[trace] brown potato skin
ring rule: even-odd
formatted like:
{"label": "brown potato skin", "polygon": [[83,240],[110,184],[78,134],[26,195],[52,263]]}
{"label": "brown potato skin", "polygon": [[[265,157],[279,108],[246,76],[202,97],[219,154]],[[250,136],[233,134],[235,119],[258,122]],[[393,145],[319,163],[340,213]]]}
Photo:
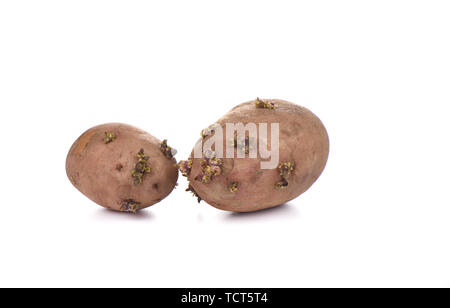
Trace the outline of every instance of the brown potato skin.
{"label": "brown potato skin", "polygon": [[[224,158],[222,174],[206,184],[194,179],[201,171],[200,159],[194,159],[188,179],[190,184],[199,197],[211,205],[219,209],[238,212],[250,212],[281,205],[297,197],[304,192],[315,182],[322,172],[326,164],[329,151],[329,139],[325,128],[320,119],[307,109],[286,101],[275,99],[264,99],[264,101],[274,103],[275,110],[256,108],[255,101],[246,102],[237,106],[216,122],[225,130],[225,123],[271,123],[278,122],[280,126],[279,134],[280,146],[280,163],[289,161],[295,163],[295,169],[288,180],[289,185],[281,190],[274,185],[281,179],[279,169],[263,170],[259,167],[261,160],[258,152],[258,158]],[[229,182],[239,182],[238,191],[230,192],[228,188]],[[270,144],[270,135],[267,142]]]}
{"label": "brown potato skin", "polygon": [[[140,203],[140,209],[150,206],[164,199],[174,188],[177,182],[178,176],[175,159],[166,157],[160,150],[161,141],[144,131],[130,125],[119,123],[108,123],[91,128],[82,134],[71,147],[66,160],[66,173],[72,183],[77,189],[94,202],[108,209],[120,211],[124,200],[131,199]],[[143,148],[145,155],[149,156],[150,173],[145,175],[142,184],[134,184],[131,173],[137,161],[137,153]],[[115,139],[109,143],[105,143],[104,138],[105,132],[115,134]]]}

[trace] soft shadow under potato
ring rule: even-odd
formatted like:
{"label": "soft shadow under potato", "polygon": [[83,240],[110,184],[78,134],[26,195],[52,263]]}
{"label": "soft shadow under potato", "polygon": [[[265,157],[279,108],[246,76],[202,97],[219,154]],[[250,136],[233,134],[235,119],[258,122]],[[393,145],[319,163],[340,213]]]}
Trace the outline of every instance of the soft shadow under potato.
{"label": "soft shadow under potato", "polygon": [[127,220],[131,220],[135,221],[138,220],[147,221],[154,220],[155,216],[148,210],[141,210],[137,212],[135,213],[137,214],[129,213],[123,213],[116,211],[108,209],[99,208],[95,213],[94,215],[95,219],[106,221],[109,220],[116,220],[120,221]]}
{"label": "soft shadow under potato", "polygon": [[291,203],[285,203],[278,206],[270,208],[260,210],[252,212],[240,212],[224,213],[223,220],[228,221],[253,221],[261,219],[262,220],[271,220],[279,218],[281,219],[292,218],[298,218],[300,215],[300,211]]}

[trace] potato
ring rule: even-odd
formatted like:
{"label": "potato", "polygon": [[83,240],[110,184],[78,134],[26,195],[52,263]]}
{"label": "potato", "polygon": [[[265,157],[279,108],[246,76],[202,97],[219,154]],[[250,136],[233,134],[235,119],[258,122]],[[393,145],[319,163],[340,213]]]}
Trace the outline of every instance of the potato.
{"label": "potato", "polygon": [[137,213],[136,211],[152,205],[164,199],[175,188],[178,177],[178,171],[176,167],[176,161],[173,157],[175,151],[167,145],[166,139],[162,142],[144,131],[129,125],[118,123],[112,123],[96,126],[88,130],[79,137],[72,146],[68,154],[66,162],[66,172],[73,185],[86,196],[98,204],[112,210]]}
{"label": "potato", "polygon": [[[329,150],[329,142],[327,133],[321,121],[311,112],[307,109],[286,101],[275,99],[259,99],[238,105],[206,130],[202,131],[203,145],[219,133],[214,129],[221,128],[224,134],[222,146],[225,150],[228,141],[234,145],[233,154],[230,158],[224,153],[222,157],[215,153],[218,147],[219,141],[211,147],[214,152],[209,152],[209,156],[200,146],[200,155],[194,155],[194,150],[187,161],[181,161],[178,166],[182,174],[188,177],[189,185],[188,189],[200,200],[202,200],[219,209],[238,212],[249,212],[272,207],[283,204],[297,197],[304,192],[315,182],[322,172],[326,164]],[[254,138],[247,132],[239,137],[226,135],[226,123],[242,124],[255,123],[258,129],[262,128],[262,123],[267,123],[268,138],[262,140],[259,132],[256,137],[257,143],[249,142]],[[262,156],[258,147],[260,143],[270,150],[275,149],[272,145],[272,134],[270,130],[272,123],[279,123],[279,158],[271,168],[263,167],[260,162],[270,162],[266,155]],[[237,157],[238,148],[246,154],[242,159]],[[257,154],[250,158],[251,148],[258,148]],[[276,136],[274,132],[274,141]]]}

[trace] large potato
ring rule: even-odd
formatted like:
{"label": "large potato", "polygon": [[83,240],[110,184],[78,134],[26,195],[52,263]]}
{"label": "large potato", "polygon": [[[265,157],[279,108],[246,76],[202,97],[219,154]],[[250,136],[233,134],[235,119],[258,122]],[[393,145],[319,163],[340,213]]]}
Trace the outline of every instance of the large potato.
{"label": "large potato", "polygon": [[[189,190],[200,200],[202,199],[214,207],[224,210],[243,212],[255,211],[280,205],[297,197],[308,189],[317,179],[322,172],[326,164],[329,150],[329,142],[326,130],[319,118],[307,109],[286,101],[274,99],[259,99],[236,106],[209,128],[220,126],[225,133],[227,123],[256,123],[258,127],[262,123],[279,123],[279,162],[273,169],[261,169],[261,161],[267,161],[267,157],[262,158],[259,152],[255,158],[251,158],[247,155],[243,158],[231,158],[214,156],[199,158],[192,153],[188,161],[181,161],[179,165],[180,171],[189,178]],[[236,155],[238,147],[244,147],[245,154],[249,152],[249,134],[245,139],[233,140]],[[202,135],[204,143],[215,135],[203,130]],[[269,131],[266,143],[271,150],[271,135]],[[229,136],[223,136],[223,149],[229,141]],[[214,151],[218,145],[212,147]],[[258,142],[262,142],[258,136]]]}
{"label": "large potato", "polygon": [[167,196],[175,187],[178,177],[178,171],[176,167],[176,161],[173,157],[175,151],[167,146],[166,140],[162,142],[144,131],[129,125],[117,123],[98,125],[88,130],[79,137],[72,146],[68,154],[66,162],[66,172],[71,182],[76,188],[93,201],[102,206],[113,210],[129,212],[134,212],[157,203]]}

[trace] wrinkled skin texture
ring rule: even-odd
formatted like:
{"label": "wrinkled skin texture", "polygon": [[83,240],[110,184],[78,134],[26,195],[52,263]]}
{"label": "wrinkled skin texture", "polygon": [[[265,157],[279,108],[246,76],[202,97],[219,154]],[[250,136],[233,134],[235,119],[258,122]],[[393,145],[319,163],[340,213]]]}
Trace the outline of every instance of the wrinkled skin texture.
{"label": "wrinkled skin texture", "polygon": [[[110,123],[91,128],[81,135],[72,146],[68,154],[66,162],[66,172],[73,185],[91,200],[102,206],[112,210],[123,211],[123,204],[125,200],[133,200],[139,204],[137,210],[150,206],[162,200],[173,190],[177,182],[178,176],[175,159],[166,157],[160,150],[161,141],[142,130],[125,124],[115,123]],[[145,155],[149,157],[148,164],[151,169],[150,173],[144,175],[142,184],[135,184],[131,174],[138,160],[137,155],[140,149],[144,150]],[[105,143],[105,132],[114,134],[114,140]]]}
{"label": "wrinkled skin texture", "polygon": [[[213,178],[211,182],[206,184],[195,179],[202,169],[200,159],[194,159],[188,179],[191,186],[202,199],[211,205],[219,209],[238,212],[249,212],[281,205],[297,197],[304,192],[315,182],[322,172],[326,164],[329,151],[329,142],[327,133],[323,124],[314,114],[307,109],[286,101],[265,99],[264,101],[275,104],[275,109],[263,109],[255,107],[255,101],[246,102],[235,107],[217,122],[225,130],[225,123],[279,123],[280,157],[280,163],[290,162],[295,164],[295,168],[288,180],[288,186],[280,190],[274,185],[281,180],[280,171],[276,169],[261,169],[261,159],[258,152],[258,158],[223,158],[222,175]],[[240,183],[238,188],[234,193],[229,190],[230,182]],[[266,144],[271,143],[270,134]],[[204,141],[208,140],[212,136],[207,136]],[[226,141],[224,135],[224,150]]]}

